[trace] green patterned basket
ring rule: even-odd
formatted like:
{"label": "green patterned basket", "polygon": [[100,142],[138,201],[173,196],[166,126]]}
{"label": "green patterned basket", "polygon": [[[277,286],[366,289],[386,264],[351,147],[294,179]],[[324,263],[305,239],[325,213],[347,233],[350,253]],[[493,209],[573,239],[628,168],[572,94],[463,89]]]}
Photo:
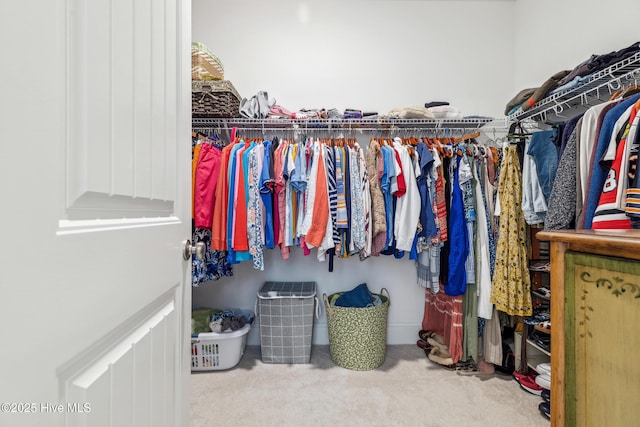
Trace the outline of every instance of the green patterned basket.
{"label": "green patterned basket", "polygon": [[335,364],[347,369],[362,371],[375,369],[384,362],[386,350],[387,324],[388,309],[390,304],[390,298],[387,288],[382,288],[379,296],[383,303],[373,307],[359,308],[331,306],[329,302],[335,300],[335,296],[344,293],[333,294],[328,298],[326,294],[323,295],[328,321],[329,342],[331,358]]}

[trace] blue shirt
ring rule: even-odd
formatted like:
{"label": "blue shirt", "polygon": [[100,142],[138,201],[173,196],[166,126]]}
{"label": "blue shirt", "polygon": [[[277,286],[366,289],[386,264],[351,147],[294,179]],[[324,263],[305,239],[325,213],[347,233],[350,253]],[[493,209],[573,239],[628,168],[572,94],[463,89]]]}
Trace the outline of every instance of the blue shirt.
{"label": "blue shirt", "polygon": [[231,149],[229,157],[228,179],[229,187],[228,192],[227,219],[227,248],[228,252],[227,259],[230,264],[237,264],[235,253],[232,247],[233,224],[234,210],[235,182],[236,160],[236,152],[244,146],[244,141],[240,141]]}
{"label": "blue shirt", "polygon": [[265,208],[265,247],[270,249],[275,247],[274,239],[273,214],[273,202],[271,189],[269,184],[274,178],[270,177],[271,145],[271,141],[267,140],[263,142],[265,149],[263,165],[260,178],[260,192],[262,201]]}
{"label": "blue shirt", "polygon": [[465,293],[467,281],[465,264],[469,251],[469,246],[468,231],[465,218],[464,204],[462,191],[460,187],[458,174],[461,157],[456,155],[456,170],[454,174],[454,181],[451,187],[451,204],[449,215],[450,227],[448,228],[449,232],[450,251],[448,259],[449,263],[448,276],[448,282],[445,286],[445,294],[452,296],[457,296]]}

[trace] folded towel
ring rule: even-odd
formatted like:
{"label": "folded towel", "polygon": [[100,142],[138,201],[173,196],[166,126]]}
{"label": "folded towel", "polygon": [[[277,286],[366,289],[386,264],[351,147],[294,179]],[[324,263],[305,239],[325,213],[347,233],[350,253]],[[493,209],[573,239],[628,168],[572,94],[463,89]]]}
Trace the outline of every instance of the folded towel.
{"label": "folded towel", "polygon": [[427,109],[433,114],[435,118],[440,119],[459,119],[463,118],[463,114],[456,108],[451,106],[434,106]]}
{"label": "folded towel", "polygon": [[399,108],[395,108],[391,110],[387,115],[388,118],[393,119],[423,119],[432,120],[436,118],[429,109],[424,107],[420,105],[413,105],[407,107]]}

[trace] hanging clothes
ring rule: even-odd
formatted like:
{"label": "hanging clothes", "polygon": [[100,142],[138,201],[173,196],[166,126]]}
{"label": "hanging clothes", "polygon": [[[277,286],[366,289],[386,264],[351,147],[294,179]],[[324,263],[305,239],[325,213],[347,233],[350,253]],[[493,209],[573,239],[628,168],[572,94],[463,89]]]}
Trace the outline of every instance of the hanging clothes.
{"label": "hanging clothes", "polygon": [[202,259],[192,255],[192,286],[197,287],[206,282],[220,279],[224,277],[234,275],[231,266],[227,261],[227,253],[213,246],[212,228],[213,218],[216,201],[215,195],[221,190],[218,185],[222,164],[221,140],[201,139],[196,145],[192,145],[192,198],[193,202],[192,241],[196,244],[201,242],[205,244],[205,250]]}
{"label": "hanging clothes", "polygon": [[435,332],[443,337],[450,353],[453,363],[457,363],[462,357],[463,351],[462,347],[463,337],[463,312],[462,308],[463,300],[462,296],[451,297],[446,295],[442,290],[434,295],[428,291],[425,292],[424,314],[422,324],[422,329]]}
{"label": "hanging clothes", "polygon": [[192,148],[192,186],[191,184],[192,191],[192,195],[191,202],[192,212],[191,217],[195,219],[195,193],[196,171],[200,153],[202,146],[201,142],[196,143],[194,140],[194,144]]}
{"label": "hanging clothes", "polygon": [[545,229],[550,230],[568,229],[574,226],[576,203],[576,156],[577,132],[578,126],[576,126],[571,133],[560,160],[548,206],[548,210],[545,219]]}
{"label": "hanging clothes", "polygon": [[195,184],[193,188],[194,196],[194,220],[196,228],[210,228],[212,224],[215,200],[215,195],[221,162],[221,152],[220,148],[206,142],[201,145],[195,176]]}
{"label": "hanging clothes", "polygon": [[194,255],[192,257],[192,286],[197,287],[209,281],[215,281],[225,277],[233,276],[232,266],[227,261],[227,255],[225,251],[212,250],[210,245],[211,239],[211,229],[194,228],[192,239],[195,245],[200,242],[205,243],[205,249],[202,260]]}
{"label": "hanging clothes", "polygon": [[510,315],[519,316],[531,316],[532,310],[530,274],[528,269],[526,227],[523,214],[520,208],[522,200],[522,178],[518,156],[517,147],[513,145],[505,148],[500,180],[498,191],[500,203],[500,223],[499,238],[496,250],[496,265],[492,284],[491,301],[497,309]]}
{"label": "hanging clothes", "polygon": [[[637,146],[636,142],[637,132],[637,112],[640,101],[629,107],[629,120],[620,139],[615,148],[615,153],[595,211],[592,224],[592,229],[631,229],[631,222],[624,209],[623,205],[628,187],[629,173],[629,156],[632,151],[637,152]],[[611,147],[611,152],[615,147]]]}
{"label": "hanging clothes", "polygon": [[450,296],[454,296],[463,295],[466,289],[467,279],[467,274],[465,266],[469,251],[468,229],[466,224],[464,203],[462,190],[460,186],[459,175],[461,156],[456,156],[455,161],[455,168],[452,172],[453,178],[453,183],[451,187],[451,207],[449,213],[450,250],[448,256],[448,279],[445,288],[445,293]]}
{"label": "hanging clothes", "polygon": [[371,255],[377,256],[384,247],[384,243],[386,240],[386,226],[385,203],[380,181],[381,175],[379,175],[378,161],[382,158],[381,147],[377,140],[372,139],[365,155],[367,168],[367,174],[369,178],[371,199]]}
{"label": "hanging clothes", "polygon": [[483,170],[482,165],[486,165],[486,157],[482,157],[476,161],[477,167],[473,168],[475,186],[477,221],[476,238],[475,242],[476,248],[475,252],[477,259],[476,279],[478,294],[478,304],[477,315],[484,319],[491,319],[493,310],[493,305],[490,301],[493,271],[492,271],[495,261],[495,248],[493,240],[493,235],[490,231],[490,221],[483,188],[481,181],[488,178],[485,176],[478,176],[478,169]]}
{"label": "hanging clothes", "polygon": [[635,95],[620,101],[615,107],[608,110],[603,119],[597,144],[593,151],[594,161],[590,174],[591,178],[588,187],[588,191],[583,209],[585,210],[584,229],[591,229],[594,215],[609,171],[609,168],[599,162],[604,158],[609,147],[616,147],[619,133],[623,132],[630,115],[630,107],[640,99],[640,95]]}
{"label": "hanging clothes", "polygon": [[402,145],[400,138],[394,138],[394,149],[400,160],[399,164],[401,168],[403,179],[404,189],[398,184],[399,193],[396,197],[396,206],[394,214],[394,235],[396,242],[395,246],[397,250],[404,251],[410,251],[414,240],[420,216],[421,205],[420,196],[416,179],[421,172],[414,170],[411,158],[405,146]]}

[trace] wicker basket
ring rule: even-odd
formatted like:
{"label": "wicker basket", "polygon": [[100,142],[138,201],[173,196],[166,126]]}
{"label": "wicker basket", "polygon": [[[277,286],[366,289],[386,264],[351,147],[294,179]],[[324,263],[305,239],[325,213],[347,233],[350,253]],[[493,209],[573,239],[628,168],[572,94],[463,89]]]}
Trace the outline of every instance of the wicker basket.
{"label": "wicker basket", "polygon": [[222,80],[224,81],[192,81],[192,116],[196,118],[230,118],[239,116],[240,96],[230,81]]}
{"label": "wicker basket", "polygon": [[222,63],[219,58],[214,55],[203,43],[192,42],[192,80],[224,80],[224,68]]}
{"label": "wicker basket", "polygon": [[386,288],[382,288],[380,296],[382,304],[373,307],[357,308],[333,306],[328,301],[343,293],[334,294],[328,297],[323,294],[328,320],[329,341],[331,358],[336,365],[353,370],[363,371],[377,368],[384,362],[386,351],[387,325],[387,318],[390,301],[389,294]]}

